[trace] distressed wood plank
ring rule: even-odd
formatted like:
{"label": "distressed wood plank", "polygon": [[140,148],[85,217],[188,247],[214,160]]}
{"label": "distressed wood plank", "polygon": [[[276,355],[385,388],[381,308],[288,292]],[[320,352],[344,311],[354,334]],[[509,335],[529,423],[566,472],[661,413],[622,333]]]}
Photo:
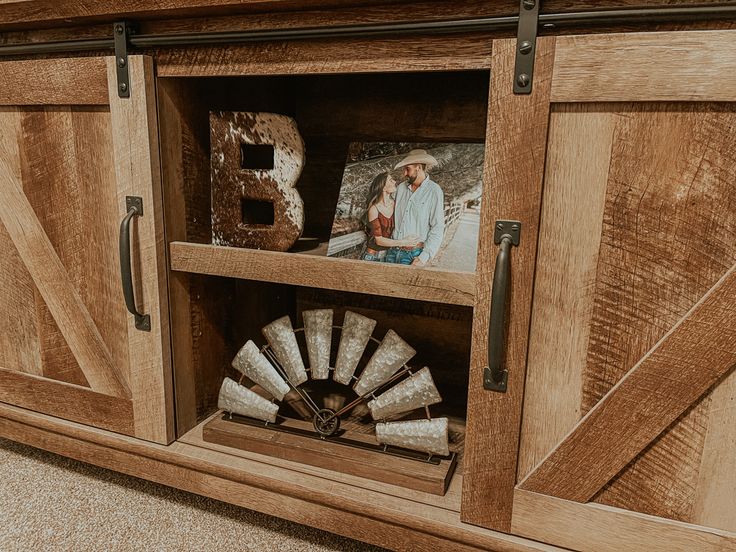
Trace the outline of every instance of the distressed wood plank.
{"label": "distressed wood plank", "polygon": [[208,47],[185,50],[159,49],[154,54],[157,60],[157,73],[159,77],[230,76],[262,74],[267,75],[281,75],[319,73],[326,74],[347,73],[462,70],[483,69],[489,67],[491,42],[485,35],[476,35],[380,38],[262,43]]}
{"label": "distressed wood plank", "polygon": [[548,453],[581,418],[581,382],[586,360],[597,265],[615,119],[612,114],[589,112],[587,106],[568,105],[556,108],[551,115],[545,176],[545,193],[540,228],[534,302],[531,321],[518,476],[522,479]]}
{"label": "distressed wood plank", "polygon": [[175,242],[170,244],[171,270],[224,276],[321,288],[463,305],[472,305],[475,274],[468,272],[458,272],[429,268],[419,269],[390,264],[378,265],[369,264],[359,260],[350,260],[292,253],[286,253],[189,243]]}
{"label": "distressed wood plank", "polygon": [[90,57],[63,59],[44,59],[0,62],[0,105],[104,105],[108,103],[108,89],[103,58]]}
{"label": "distressed wood plank", "polygon": [[[494,41],[492,62],[486,158],[477,269],[467,414],[467,430],[464,463],[462,518],[465,522],[504,531],[510,531],[513,490],[516,480],[519,439],[536,254],[549,114],[549,94],[554,53],[554,38],[542,38],[537,43],[534,83],[532,95],[514,95],[512,89],[516,40]],[[509,371],[508,390],[505,394],[483,390],[483,367],[487,364],[488,332],[494,262],[498,249],[493,243],[493,226],[498,219],[520,220],[522,224],[521,244],[511,250],[511,287],[507,315],[507,340],[505,366]]]}
{"label": "distressed wood plank", "polygon": [[[691,307],[705,294],[736,261],[736,230],[731,223],[736,215],[733,156],[736,139],[736,114],[730,105],[693,103],[589,105],[590,116],[602,111],[616,114],[615,140],[612,147],[586,362],[583,370],[581,414],[591,409]],[[598,502],[683,521],[690,521],[709,414],[708,400],[706,396],[689,410],[593,499]]]}
{"label": "distressed wood plank", "polygon": [[124,378],[115,367],[108,349],[78,293],[72,284],[65,268],[51,244],[22,189],[22,185],[18,145],[21,130],[19,114],[4,113],[3,126],[5,131],[0,137],[0,186],[5,200],[0,203],[0,218],[21,256],[39,291],[43,297],[93,390],[103,393],[121,397],[129,396],[129,391]]}
{"label": "distressed wood plank", "polygon": [[98,393],[86,387],[55,381],[32,374],[26,374],[0,367],[0,402],[7,402],[23,408],[41,411],[49,415],[125,434],[133,434],[132,406],[129,400]]}
{"label": "distressed wood plank", "polygon": [[[36,288],[5,228],[0,223],[0,287],[3,291],[0,301],[0,365],[9,369],[36,375],[42,375],[41,351],[34,299],[35,299]],[[4,117],[0,112],[0,126]]]}
{"label": "distressed wood plank", "polygon": [[723,46],[732,42],[732,32],[716,30],[710,31],[602,34],[558,37],[551,97],[553,102],[701,101],[734,101],[736,97],[736,52]]}
{"label": "distressed wood plank", "polygon": [[644,550],[655,552],[670,552],[674,550],[708,552],[736,551],[736,534],[647,515],[593,503],[582,504],[517,489],[514,498],[514,515],[511,528],[515,534],[542,541],[551,542],[583,552],[640,552]]}
{"label": "distressed wood plank", "polygon": [[[151,332],[136,330],[133,316],[127,314],[128,357],[130,361],[130,376],[136,436],[162,443],[169,443],[174,439],[173,396],[168,310],[168,288],[165,251],[155,83],[152,60],[146,56],[129,56],[130,82],[130,98],[119,99],[115,87],[111,85],[109,98],[111,115],[113,155],[116,179],[118,212],[121,220],[126,212],[125,199],[128,195],[141,197],[143,201],[143,216],[135,217],[131,232],[131,255],[135,295],[138,311],[151,316]],[[107,57],[107,74],[109,83],[115,83],[117,79],[115,57]]]}
{"label": "distressed wood plank", "polygon": [[587,501],[705,392],[736,365],[736,268],[735,264],[688,314],[663,337],[659,342],[581,421],[520,485],[522,489],[576,501]]}
{"label": "distressed wood plank", "polygon": [[733,491],[736,478],[736,423],[736,372],[733,372],[712,391],[709,396],[707,431],[704,440],[702,451],[702,458],[698,471],[698,477],[693,494],[692,512],[688,521],[705,526],[736,532],[736,495]]}

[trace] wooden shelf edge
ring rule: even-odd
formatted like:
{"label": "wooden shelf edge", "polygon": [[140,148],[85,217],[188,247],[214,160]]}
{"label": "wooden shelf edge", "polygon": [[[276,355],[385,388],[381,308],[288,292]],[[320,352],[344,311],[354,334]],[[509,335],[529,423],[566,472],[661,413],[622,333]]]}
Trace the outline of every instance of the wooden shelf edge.
{"label": "wooden shelf edge", "polygon": [[288,253],[209,245],[174,241],[169,244],[171,269],[177,271],[289,284],[309,287],[467,306],[474,306],[475,284],[475,274],[470,272],[448,271],[435,268],[424,268],[420,269],[404,266],[310,255],[299,253]]}
{"label": "wooden shelf edge", "polygon": [[335,481],[329,483],[323,478],[206,449],[179,441],[165,446],[90,427],[0,403],[0,436],[58,454],[130,475],[223,501],[374,544],[408,550],[416,546],[444,549],[452,542],[453,549],[466,551],[482,549],[525,552],[542,551],[550,552],[562,549],[523,538],[491,531],[462,523],[458,513],[404,499],[400,499]]}

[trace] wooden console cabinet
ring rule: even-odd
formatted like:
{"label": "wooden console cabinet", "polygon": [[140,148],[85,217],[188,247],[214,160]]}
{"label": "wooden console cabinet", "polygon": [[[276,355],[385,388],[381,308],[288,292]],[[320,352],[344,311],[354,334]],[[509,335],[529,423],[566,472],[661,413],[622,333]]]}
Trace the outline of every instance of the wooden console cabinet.
{"label": "wooden console cabinet", "polygon": [[[0,60],[0,435],[64,455],[393,549],[543,551],[736,550],[736,102],[734,31],[723,22],[697,28],[544,36],[537,39],[532,94],[512,93],[516,38],[475,31],[462,34],[266,41],[227,45],[138,49],[129,58],[130,98],[119,98],[115,57],[108,52]],[[207,442],[202,427],[216,414],[217,391],[235,351],[269,321],[316,305],[353,308],[376,317],[381,327],[410,327],[442,367],[438,384],[465,430],[463,458],[444,497]],[[318,241],[327,239],[347,145],[356,140],[483,142],[487,144],[477,272],[380,266],[299,252],[279,253],[211,245],[208,112],[219,109],[279,112],[294,117],[306,142],[308,165],[298,185],[307,213],[306,234]],[[235,1],[234,16],[223,16],[225,1],[166,7],[138,14],[142,33],[342,25],[396,20],[400,11],[423,21],[506,13],[469,0],[452,7],[432,2],[283,3]],[[103,36],[119,14],[101,2],[95,13],[75,11],[71,2],[33,13],[12,2],[0,19],[2,43]],[[495,258],[493,229],[498,219],[522,222],[521,243],[512,249],[506,335],[507,392],[483,389]],[[143,211],[132,223],[132,273],[137,310],[151,316],[151,331],[138,330],[123,301],[118,235],[128,196],[142,197]],[[77,27],[66,28],[63,19],[77,17]]]}

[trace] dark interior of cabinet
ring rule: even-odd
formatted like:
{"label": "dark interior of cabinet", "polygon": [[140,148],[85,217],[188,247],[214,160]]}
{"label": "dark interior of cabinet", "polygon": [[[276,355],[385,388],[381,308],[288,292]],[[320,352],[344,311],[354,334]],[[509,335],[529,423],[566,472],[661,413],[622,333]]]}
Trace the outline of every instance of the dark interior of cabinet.
{"label": "dark interior of cabinet", "polygon": [[[419,142],[485,142],[489,73],[475,72],[267,77],[179,78],[158,79],[158,100],[167,241],[211,243],[209,132],[209,111],[262,111],[293,116],[306,145],[306,165],[296,186],[305,203],[305,235],[318,243],[328,240],[349,144],[356,141]],[[335,324],[341,324],[346,308],[378,320],[374,336],[380,340],[391,327],[419,352],[409,364],[417,369],[428,365],[444,401],[431,409],[433,417],[448,415],[452,430],[464,432],[473,308],[383,297],[176,272],[170,272],[170,292],[178,435],[182,434],[217,410],[217,395],[224,376],[239,376],[229,365],[237,351],[249,338],[263,346],[261,327],[288,313],[296,326],[301,325],[300,312],[312,308],[335,308]]]}

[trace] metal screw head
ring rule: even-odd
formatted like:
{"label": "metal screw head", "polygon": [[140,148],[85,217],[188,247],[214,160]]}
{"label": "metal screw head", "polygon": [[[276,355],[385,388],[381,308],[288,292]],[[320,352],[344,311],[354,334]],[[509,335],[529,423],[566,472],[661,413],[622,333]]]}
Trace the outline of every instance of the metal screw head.
{"label": "metal screw head", "polygon": [[123,67],[126,65],[126,59],[122,57],[118,59],[118,66],[122,68]]}
{"label": "metal screw head", "polygon": [[530,76],[525,73],[523,73],[517,76],[517,84],[518,86],[523,88],[528,86],[530,82],[530,78],[528,77]]}
{"label": "metal screw head", "polygon": [[115,32],[118,34],[123,34],[124,31],[123,26],[118,24],[118,25],[115,26]]}
{"label": "metal screw head", "polygon": [[532,43],[529,41],[522,41],[519,45],[519,51],[520,53],[525,55],[531,52],[531,51],[533,47]]}
{"label": "metal screw head", "polygon": [[522,4],[524,8],[524,9],[529,10],[534,9],[536,5],[536,0],[523,0]]}
{"label": "metal screw head", "polygon": [[503,230],[503,224],[499,223],[496,226],[497,229],[499,230]]}
{"label": "metal screw head", "polygon": [[119,88],[120,91],[122,92],[126,92],[128,88],[126,83],[120,83]]}

